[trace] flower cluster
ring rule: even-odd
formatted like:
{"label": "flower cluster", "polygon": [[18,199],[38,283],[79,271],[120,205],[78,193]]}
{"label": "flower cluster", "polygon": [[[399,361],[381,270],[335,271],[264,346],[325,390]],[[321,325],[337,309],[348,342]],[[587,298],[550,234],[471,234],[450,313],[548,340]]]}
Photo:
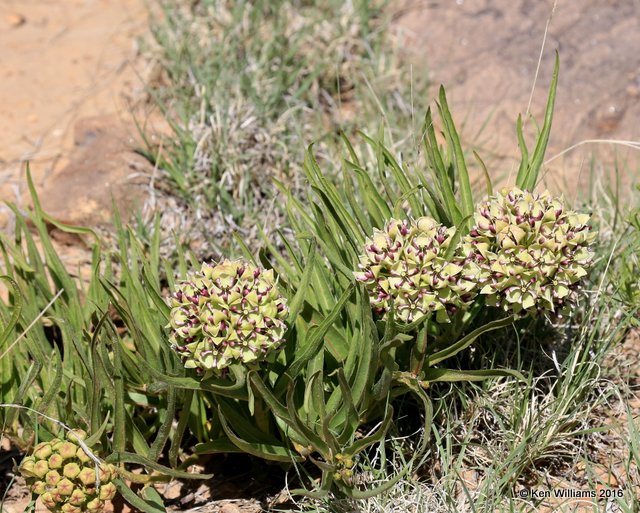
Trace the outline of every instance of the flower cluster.
{"label": "flower cluster", "polygon": [[78,443],[78,439],[84,439],[87,433],[77,430],[67,433],[67,440],[56,439],[36,445],[31,456],[26,457],[22,462],[19,469],[31,491],[39,496],[46,508],[53,512],[73,513],[98,512],[103,510],[106,502],[115,496],[116,486],[112,481],[116,475],[116,468],[112,465],[102,463],[99,468],[99,488],[97,488],[95,463]]}
{"label": "flower cluster", "polygon": [[284,320],[288,313],[286,301],[279,293],[272,270],[264,270],[247,262],[225,260],[216,265],[204,263],[199,272],[192,273],[186,280],[178,284],[171,298],[170,326],[172,330],[171,339],[172,347],[181,355],[186,368],[197,368],[218,373],[235,363],[251,364],[262,360],[282,343],[286,327]]}
{"label": "flower cluster", "polygon": [[537,194],[514,188],[503,190],[479,205],[475,218],[475,224],[449,258],[445,258],[455,230],[445,227],[428,216],[409,221],[390,220],[383,230],[375,230],[374,235],[368,239],[355,276],[367,286],[373,308],[383,315],[394,305],[397,319],[407,323],[435,312],[437,322],[448,322],[450,314],[468,306],[477,294],[486,295],[488,306],[496,306],[517,315],[537,314],[544,311],[557,312],[565,307],[580,278],[586,275],[593,256],[590,246],[596,236],[588,224],[589,216],[566,209],[563,198],[554,198],[547,192]]}
{"label": "flower cluster", "polygon": [[373,237],[367,240],[365,254],[360,257],[359,270],[355,275],[356,279],[365,284],[372,304],[378,313],[386,314],[393,304],[396,319],[409,323],[423,316],[435,313],[437,322],[447,322],[451,314],[470,303],[475,295],[475,276],[480,271],[473,260],[461,258],[457,251],[453,258],[444,258],[456,230],[439,224],[429,216],[409,221],[390,220],[383,230],[375,230]]}
{"label": "flower cluster", "polygon": [[487,303],[518,315],[534,314],[544,311],[556,311],[564,307],[572,290],[580,279],[587,274],[586,270],[591,263],[593,254],[589,247],[596,235],[588,224],[589,215],[576,213],[567,209],[562,198],[554,198],[547,192],[537,194],[513,188],[504,190],[480,204],[475,216],[475,225],[463,242],[465,254],[477,262],[481,270],[477,278],[479,293],[487,296]]}
{"label": "flower cluster", "polygon": [[348,485],[352,485],[353,471],[354,463],[352,459],[348,457],[345,457],[343,454],[339,453],[335,455],[335,462],[336,466],[333,478],[337,481],[341,480]]}

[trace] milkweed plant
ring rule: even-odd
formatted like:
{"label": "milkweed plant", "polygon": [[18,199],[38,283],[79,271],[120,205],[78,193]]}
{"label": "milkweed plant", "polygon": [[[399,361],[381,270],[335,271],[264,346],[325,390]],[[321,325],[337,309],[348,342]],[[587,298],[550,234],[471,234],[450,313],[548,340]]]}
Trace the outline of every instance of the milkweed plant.
{"label": "milkweed plant", "polygon": [[[545,118],[534,152],[529,156],[519,119],[518,131],[522,160],[515,185],[493,193],[475,205],[463,153],[442,89],[438,106],[447,148],[438,145],[430,111],[425,118],[424,154],[427,160],[426,173],[412,173],[396,161],[381,141],[362,135],[377,158],[377,178],[362,164],[348,140],[340,186],[327,179],[309,148],[303,165],[312,193],[304,200],[295,197],[283,186],[295,242],[283,234],[284,255],[265,238],[266,250],[257,262],[247,247],[241,259],[209,263],[176,284],[171,300],[171,343],[186,365],[217,378],[216,402],[222,437],[199,445],[199,452],[224,452],[230,443],[236,449],[270,460],[315,463],[322,475],[311,494],[338,492],[354,497],[364,497],[394,485],[399,475],[368,491],[360,488],[354,474],[359,452],[382,441],[393,418],[394,398],[403,393],[414,393],[423,401],[425,422],[430,422],[431,408],[426,388],[434,381],[471,380],[519,374],[508,369],[448,370],[440,363],[469,346],[479,336],[527,316],[561,315],[576,297],[576,290],[594,258],[591,246],[595,238],[588,215],[572,211],[563,197],[534,191],[549,135],[557,76],[556,66]],[[479,323],[479,313],[487,307],[495,309],[494,319]],[[379,429],[363,438],[363,425],[376,421]]]}
{"label": "milkweed plant", "polygon": [[[238,239],[243,257],[203,263],[171,284],[171,293],[165,305],[167,345],[184,368],[184,378],[152,374],[176,388],[195,390],[207,397],[205,412],[210,428],[195,448],[197,454],[240,452],[297,467],[303,487],[293,492],[319,497],[330,492],[358,499],[390,489],[402,476],[402,472],[372,485],[358,475],[358,456],[370,446],[384,443],[399,395],[413,394],[422,406],[426,441],[432,414],[428,386],[437,381],[479,380],[497,376],[524,377],[511,369],[448,370],[444,361],[470,346],[481,334],[506,327],[524,317],[562,316],[577,298],[579,286],[593,260],[592,245],[596,236],[587,214],[573,211],[564,198],[536,189],[551,126],[558,70],[557,59],[544,118],[531,155],[524,138],[521,118],[516,125],[521,159],[515,183],[494,193],[487,172],[487,196],[475,204],[464,154],[442,88],[437,105],[443,138],[438,140],[430,108],[425,117],[422,145],[426,164],[415,170],[397,161],[384,144],[382,130],[376,139],[362,134],[363,141],[375,158],[372,166],[363,162],[346,136],[340,181],[329,181],[309,147],[303,164],[310,191],[306,198],[295,197],[283,184],[277,184],[286,200],[290,232],[282,232],[279,245],[264,235],[264,248],[257,256]],[[82,451],[75,449],[67,465],[61,452],[70,443],[55,441],[40,446],[20,467],[51,511],[98,511],[113,492],[108,468],[104,470],[106,485],[99,493],[88,476]],[[189,423],[181,418],[181,430]],[[312,473],[307,463],[318,468]]]}

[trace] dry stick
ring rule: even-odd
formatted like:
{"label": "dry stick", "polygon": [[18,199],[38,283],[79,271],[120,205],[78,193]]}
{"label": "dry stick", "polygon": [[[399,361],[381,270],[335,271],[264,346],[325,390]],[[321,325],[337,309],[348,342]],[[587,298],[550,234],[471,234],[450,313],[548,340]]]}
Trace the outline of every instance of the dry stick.
{"label": "dry stick", "polygon": [[529,115],[535,88],[537,81],[541,64],[543,53],[545,46],[548,33],[549,27],[557,5],[557,0],[555,0],[546,24],[538,60],[533,82],[528,103],[523,124],[526,124]]}
{"label": "dry stick", "polygon": [[58,291],[58,292],[31,323],[27,327],[9,347],[5,352],[0,355],[0,360],[25,336],[36,323],[53,304],[57,299],[64,291],[64,287]]}
{"label": "dry stick", "polygon": [[[552,157],[551,157],[543,162],[545,166],[550,162],[579,147],[585,144],[610,144],[628,147],[636,150],[640,150],[640,141],[607,139],[585,139],[568,147]],[[549,171],[549,169],[545,169],[542,174],[541,178],[545,177]],[[576,191],[576,197],[577,195],[577,189]]]}
{"label": "dry stick", "polygon": [[[0,408],[13,408],[25,410],[38,414],[46,419],[55,423],[68,432],[72,432],[75,431],[59,420],[51,417],[34,409],[21,405],[9,403],[0,403]],[[76,436],[76,440],[79,445],[91,460],[93,460],[95,464],[96,488],[100,490],[100,481],[99,470],[102,462],[78,436]]]}
{"label": "dry stick", "polygon": [[574,149],[581,146],[585,144],[595,144],[602,143],[619,145],[629,147],[633,149],[640,150],[640,141],[623,140],[607,139],[585,139],[563,150],[559,153],[548,159],[542,163],[545,165],[554,160]]}

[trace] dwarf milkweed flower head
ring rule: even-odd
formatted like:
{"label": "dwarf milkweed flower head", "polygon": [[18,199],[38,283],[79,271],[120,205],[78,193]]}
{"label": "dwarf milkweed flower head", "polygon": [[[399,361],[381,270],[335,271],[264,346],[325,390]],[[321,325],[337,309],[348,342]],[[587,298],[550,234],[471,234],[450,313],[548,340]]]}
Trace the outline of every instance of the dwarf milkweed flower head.
{"label": "dwarf milkweed flower head", "polygon": [[170,326],[172,330],[170,340],[173,348],[182,357],[186,368],[197,368],[218,374],[234,363],[253,364],[263,360],[283,342],[286,329],[285,319],[288,313],[285,298],[280,295],[272,270],[266,270],[244,261],[224,260],[217,264],[203,263],[200,271],[191,273],[186,280],[178,283],[171,299]]}
{"label": "dwarf milkweed flower head", "polygon": [[589,246],[597,236],[588,224],[590,215],[573,212],[567,208],[563,197],[554,197],[547,191],[537,194],[515,188],[504,189],[479,205],[475,217],[475,224],[464,242],[464,253],[477,262],[481,270],[477,278],[480,286],[480,294],[486,294],[488,305],[500,307],[508,312],[523,315],[549,311],[553,312],[565,307],[579,280],[586,275],[594,254]]}
{"label": "dwarf milkweed flower head", "polygon": [[86,433],[80,430],[73,430],[67,434],[66,440],[55,438],[47,442],[42,442],[35,446],[31,455],[24,458],[19,467],[19,471],[25,479],[27,485],[32,492],[38,495],[46,508],[53,512],[73,513],[96,512],[103,511],[107,501],[113,499],[117,490],[113,481],[117,476],[116,468],[110,464],[102,463],[98,470],[100,488],[97,487],[95,464],[77,441],[86,438]]}
{"label": "dwarf milkweed flower head", "polygon": [[409,221],[390,219],[383,230],[376,229],[372,237],[366,241],[364,254],[360,256],[359,271],[355,273],[356,279],[365,284],[371,303],[378,312],[385,316],[393,304],[396,320],[409,323],[426,315],[435,314],[437,322],[449,322],[449,316],[470,303],[476,295],[474,277],[479,270],[473,260],[463,258],[456,249],[451,259],[444,258],[455,234],[455,229],[446,227],[427,216]]}

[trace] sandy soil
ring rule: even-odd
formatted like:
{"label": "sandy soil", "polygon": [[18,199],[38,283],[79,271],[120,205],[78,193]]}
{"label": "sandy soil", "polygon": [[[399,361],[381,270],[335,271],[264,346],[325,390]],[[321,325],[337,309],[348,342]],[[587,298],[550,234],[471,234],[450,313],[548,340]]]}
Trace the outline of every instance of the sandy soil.
{"label": "sandy soil", "polygon": [[[463,132],[465,140],[483,146],[483,157],[489,149],[495,152],[494,173],[508,173],[512,168],[512,160],[518,156],[515,132],[516,115],[527,111],[548,19],[553,14],[548,30],[530,110],[537,119],[542,120],[556,49],[560,51],[561,67],[553,129],[548,158],[585,139],[619,139],[640,141],[640,3],[636,0],[613,0],[605,2],[594,0],[558,0],[553,12],[553,0],[397,0],[392,3],[396,24],[416,73],[426,70],[434,85],[445,84],[455,120],[465,120]],[[585,145],[550,163],[547,176],[563,190],[575,190],[577,176],[584,185],[588,177],[589,160],[594,149],[605,162],[613,156],[611,145]],[[618,156],[629,159],[629,178],[639,180],[638,152],[618,149]]]}
{"label": "sandy soil", "polygon": [[[0,5],[0,200],[20,201],[25,191],[24,170],[26,161],[30,161],[36,183],[45,184],[45,179],[65,167],[70,161],[77,144],[77,133],[74,141],[74,125],[82,118],[109,115],[124,119],[129,119],[129,106],[142,86],[140,75],[142,68],[138,55],[137,37],[145,32],[147,25],[147,11],[143,0],[1,0]],[[1,206],[0,215],[7,215],[6,207]]]}

